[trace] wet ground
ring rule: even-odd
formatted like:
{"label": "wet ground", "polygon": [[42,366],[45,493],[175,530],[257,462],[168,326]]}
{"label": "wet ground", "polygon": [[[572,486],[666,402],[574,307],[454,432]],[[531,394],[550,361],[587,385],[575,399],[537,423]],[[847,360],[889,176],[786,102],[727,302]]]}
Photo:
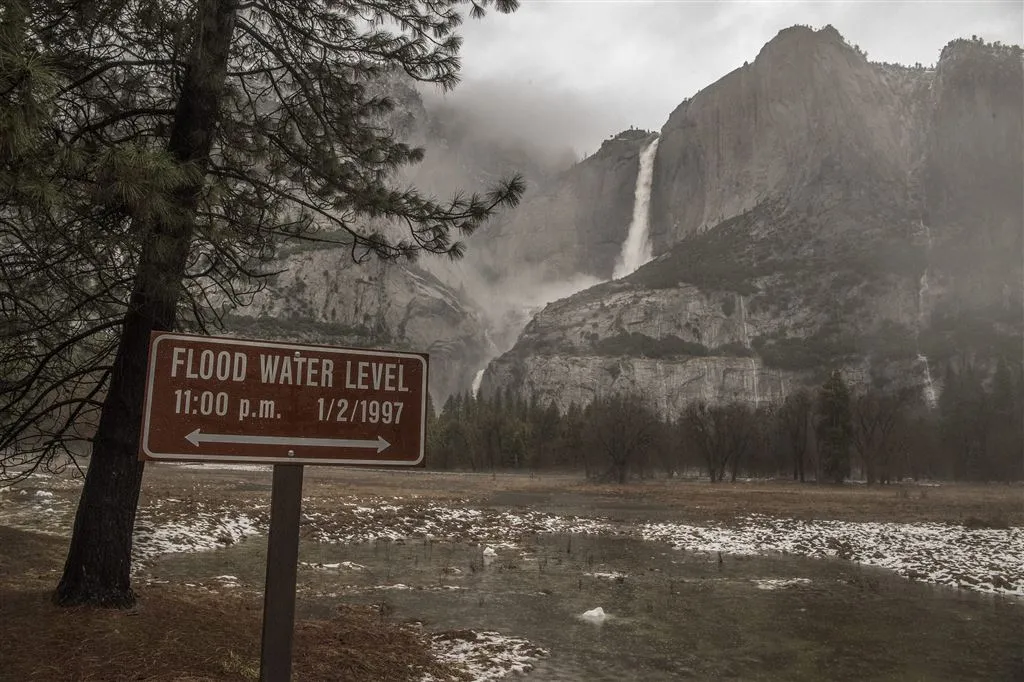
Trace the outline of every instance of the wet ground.
{"label": "wet ground", "polygon": [[[934,524],[804,523],[778,517],[738,516],[732,526],[679,524],[677,511],[647,500],[538,490],[493,490],[474,500],[412,495],[387,496],[347,486],[307,485],[298,578],[300,615],[325,615],[340,603],[374,604],[387,618],[422,622],[426,631],[495,631],[533,644],[517,661],[534,666],[525,680],[667,680],[690,679],[790,680],[1024,680],[1024,599],[983,593],[984,589],[1017,590],[1024,571],[1024,554],[1017,552],[1021,529],[974,529]],[[166,471],[151,478],[140,515],[138,580],[176,583],[198,589],[263,591],[269,472],[219,470],[174,478]],[[74,489],[60,484],[48,491],[29,487],[0,499],[0,523],[40,524],[53,533],[67,527]],[[905,577],[895,572],[928,560],[938,569]],[[961,573],[963,590],[927,583]],[[600,607],[607,618],[584,618],[582,614]],[[863,564],[893,559],[889,570]],[[493,679],[494,668],[475,679]],[[791,554],[763,554],[766,548]]]}
{"label": "wet ground", "polygon": [[[888,572],[839,561],[783,557],[711,557],[672,550],[663,544],[626,538],[585,535],[542,535],[518,548],[502,547],[489,557],[485,546],[428,540],[371,542],[352,545],[306,543],[300,550],[300,613],[325,616],[340,601],[375,604],[392,619],[421,621],[428,630],[493,630],[524,638],[549,652],[526,677],[538,680],[660,680],[729,678],[747,680],[1021,680],[1024,609],[1018,601],[908,582]],[[254,539],[214,553],[165,557],[152,567],[153,576],[182,582],[209,574],[203,584],[215,586],[225,570],[242,586],[260,589],[264,542]],[[603,622],[580,617],[598,606],[608,615]]]}

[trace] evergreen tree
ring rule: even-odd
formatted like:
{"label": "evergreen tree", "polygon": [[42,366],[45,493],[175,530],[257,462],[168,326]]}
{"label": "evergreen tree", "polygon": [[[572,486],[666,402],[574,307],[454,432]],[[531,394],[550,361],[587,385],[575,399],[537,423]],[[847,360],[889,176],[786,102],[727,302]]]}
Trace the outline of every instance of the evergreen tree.
{"label": "evergreen tree", "polygon": [[822,475],[827,479],[840,484],[850,475],[850,450],[852,442],[852,423],[850,394],[839,370],[833,370],[828,379],[819,391],[817,408],[818,418],[816,428],[821,450],[819,455],[822,459]]}
{"label": "evergreen tree", "polygon": [[1014,374],[1005,358],[1000,358],[993,374],[989,431],[991,435],[989,442],[991,467],[995,476],[1004,480],[1021,480],[1024,463],[1024,415],[1021,411]]}
{"label": "evergreen tree", "polygon": [[981,371],[967,358],[961,360],[958,368],[951,363],[947,369],[943,391],[939,400],[941,423],[942,441],[948,457],[952,477],[956,480],[982,480],[990,476],[988,464],[989,419],[990,401],[983,385]]}
{"label": "evergreen tree", "polygon": [[[422,159],[422,151],[397,140],[382,122],[394,105],[375,84],[398,73],[448,89],[458,81],[460,4],[457,0],[333,3],[326,0],[220,0],[108,2],[47,1],[4,4],[4,36],[15,36],[2,48],[0,82],[17,84],[2,89],[0,121],[32,116],[42,119],[4,163],[31,175],[37,164],[20,157],[43,158],[60,195],[42,200],[30,191],[0,194],[0,244],[18,256],[4,261],[4,277],[13,282],[46,280],[57,309],[38,306],[38,289],[20,287],[4,292],[20,335],[0,346],[0,365],[14,386],[0,397],[0,452],[24,456],[41,429],[50,437],[47,457],[68,438],[79,438],[83,414],[99,411],[91,458],[56,599],[61,604],[129,605],[135,600],[129,580],[132,531],[143,469],[136,457],[150,331],[186,328],[204,331],[217,320],[211,297],[244,304],[244,283],[255,281],[281,238],[329,239],[349,249],[354,259],[413,257],[421,251],[459,257],[465,247],[452,236],[471,233],[499,208],[517,203],[524,187],[518,177],[501,183],[484,196],[458,196],[443,202],[388,183],[396,169]],[[516,0],[478,0],[468,3],[476,17],[490,4],[505,13],[516,9]]]}

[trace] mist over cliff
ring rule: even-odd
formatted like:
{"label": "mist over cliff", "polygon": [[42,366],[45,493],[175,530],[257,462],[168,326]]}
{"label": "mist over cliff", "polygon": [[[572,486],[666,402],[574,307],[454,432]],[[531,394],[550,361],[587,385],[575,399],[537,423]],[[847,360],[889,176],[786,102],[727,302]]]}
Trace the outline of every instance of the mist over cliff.
{"label": "mist over cliff", "polygon": [[[952,41],[942,52],[934,69],[872,63],[830,26],[817,31],[800,25],[780,32],[754,59],[680,104],[663,127],[653,169],[649,223],[655,260],[625,279],[601,285],[554,304],[535,317],[512,350],[491,364],[481,384],[484,392],[506,389],[561,404],[585,403],[603,391],[639,390],[652,395],[663,412],[675,412],[692,399],[774,401],[796,386],[816,383],[830,367],[841,367],[854,382],[881,385],[918,385],[931,392],[946,363],[969,357],[985,362],[1001,357],[1019,358],[1021,346],[1022,110],[1021,49],[964,40]],[[581,272],[607,279],[615,249],[626,237],[628,197],[643,140],[615,139],[562,177],[555,189],[525,205],[495,230],[505,249],[557,272]]]}

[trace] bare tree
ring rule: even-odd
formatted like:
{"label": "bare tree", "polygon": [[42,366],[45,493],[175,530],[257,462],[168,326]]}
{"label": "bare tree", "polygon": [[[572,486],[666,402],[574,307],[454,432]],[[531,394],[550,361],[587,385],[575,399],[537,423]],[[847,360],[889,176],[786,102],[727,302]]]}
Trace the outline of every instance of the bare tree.
{"label": "bare tree", "polygon": [[852,442],[860,458],[867,483],[872,484],[879,482],[886,484],[891,481],[893,459],[896,451],[897,429],[904,416],[905,409],[912,400],[912,392],[902,391],[894,393],[884,393],[874,390],[870,390],[855,397],[852,406],[853,429],[852,434]]}
{"label": "bare tree", "polygon": [[601,453],[609,459],[610,467],[608,473],[611,478],[621,484],[627,481],[632,468],[637,467],[654,441],[660,423],[657,415],[640,394],[616,394],[597,398],[586,408],[584,418],[585,423],[584,440],[588,449]]}
{"label": "bare tree", "polygon": [[782,431],[786,438],[786,444],[791,453],[792,471],[793,480],[805,481],[805,472],[813,411],[813,401],[809,393],[805,390],[799,390],[787,396],[777,415]]}
{"label": "bare tree", "polygon": [[741,403],[713,406],[709,406],[702,401],[689,404],[682,418],[683,427],[690,440],[703,456],[712,482],[723,481],[727,470],[731,470],[731,480],[735,481],[743,458],[748,455],[758,436],[757,422],[750,407]]}

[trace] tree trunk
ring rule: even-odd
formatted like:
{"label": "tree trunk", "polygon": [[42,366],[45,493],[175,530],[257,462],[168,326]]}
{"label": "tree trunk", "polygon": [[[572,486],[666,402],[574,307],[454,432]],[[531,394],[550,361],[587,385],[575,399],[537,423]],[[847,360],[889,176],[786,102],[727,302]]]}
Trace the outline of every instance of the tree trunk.
{"label": "tree trunk", "polygon": [[194,216],[218,118],[219,100],[226,76],[228,53],[234,24],[236,0],[203,0],[197,14],[197,29],[167,148],[181,164],[194,164],[199,174],[196,183],[175,191],[176,214],[149,225],[136,224],[136,232],[143,237],[143,248],[113,368],[110,387],[103,406],[87,475],[78,507],[66,563],[53,600],[62,605],[89,604],[127,608],[136,600],[130,585],[132,535],[143,470],[138,454],[150,332],[172,329],[194,226]]}

